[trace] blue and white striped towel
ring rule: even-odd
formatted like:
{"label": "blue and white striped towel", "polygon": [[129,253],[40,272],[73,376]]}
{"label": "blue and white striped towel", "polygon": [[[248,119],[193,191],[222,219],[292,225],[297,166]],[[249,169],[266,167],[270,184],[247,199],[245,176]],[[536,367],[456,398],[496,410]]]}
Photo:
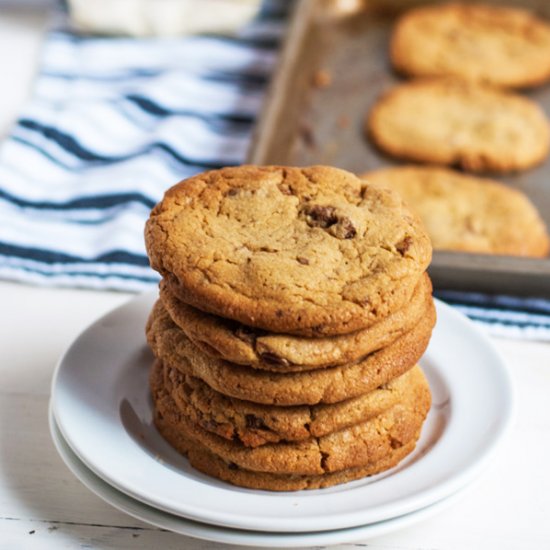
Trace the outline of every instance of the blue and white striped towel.
{"label": "blue and white striped towel", "polygon": [[248,148],[252,126],[262,102],[264,89],[277,57],[277,48],[284,28],[285,0],[267,4],[257,21],[235,38],[212,36],[136,39],[81,36],[64,28],[48,33],[33,96],[0,151],[0,277],[42,284],[65,285],[140,291],[154,286],[159,278],[147,266],[142,231],[150,209],[162,196],[165,189],[184,178],[207,169],[243,163]]}
{"label": "blue and white striped towel", "polygon": [[[288,0],[267,1],[260,17],[236,38],[213,36],[135,39],[81,36],[59,25],[47,37],[32,98],[0,150],[0,277],[29,283],[140,291],[155,288],[159,277],[148,267],[142,232],[150,209],[162,196],[165,189],[181,179],[204,170],[244,162],[253,124],[261,106],[266,84],[276,61],[277,50],[284,28]],[[438,294],[496,334],[550,341],[550,301],[519,299],[442,291]]]}
{"label": "blue and white striped towel", "polygon": [[539,298],[529,298],[500,295],[490,295],[481,293],[445,290],[435,291],[435,296],[454,306],[489,333],[495,336],[545,341],[550,342],[550,300]]}

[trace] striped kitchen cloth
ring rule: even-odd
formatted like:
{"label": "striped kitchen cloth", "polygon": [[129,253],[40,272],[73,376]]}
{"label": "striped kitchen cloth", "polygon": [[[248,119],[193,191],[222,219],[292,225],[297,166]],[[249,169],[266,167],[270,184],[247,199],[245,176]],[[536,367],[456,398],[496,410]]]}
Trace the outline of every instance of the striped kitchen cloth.
{"label": "striped kitchen cloth", "polygon": [[[275,63],[289,5],[288,0],[267,1],[258,19],[235,37],[197,36],[182,38],[112,38],[78,35],[59,21],[45,40],[34,92],[0,151],[0,278],[47,285],[142,291],[155,288],[159,278],[148,266],[142,231],[150,209],[162,197],[164,190],[183,178],[208,169],[244,162],[254,121],[260,109],[266,85]],[[494,334],[550,341],[550,300],[526,299],[447,291],[438,294]]]}
{"label": "striped kitchen cloth", "polygon": [[550,342],[550,300],[541,298],[530,298],[501,295],[492,295],[481,293],[446,290],[439,290],[434,292],[435,296],[455,307],[492,335],[513,338],[546,341]]}
{"label": "striped kitchen cloth", "polygon": [[162,196],[165,189],[182,179],[208,169],[241,164],[245,159],[253,124],[261,106],[264,90],[277,58],[277,50],[284,28],[288,0],[266,1],[258,18],[236,37],[200,35],[182,38],[117,38],[80,35],[67,29],[63,13],[45,41],[33,94],[0,150],[0,277],[33,283],[140,291],[155,287],[159,277],[149,269],[143,241],[143,228],[151,208]]}

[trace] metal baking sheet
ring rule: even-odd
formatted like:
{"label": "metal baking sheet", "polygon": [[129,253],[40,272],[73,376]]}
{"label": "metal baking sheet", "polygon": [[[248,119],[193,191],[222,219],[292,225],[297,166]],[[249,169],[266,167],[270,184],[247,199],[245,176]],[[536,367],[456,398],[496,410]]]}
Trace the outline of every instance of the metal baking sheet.
{"label": "metal baking sheet", "polygon": [[[401,164],[377,150],[364,134],[365,119],[375,101],[385,91],[403,80],[391,70],[388,48],[391,30],[396,16],[402,9],[421,2],[397,0],[374,1],[348,0],[301,0],[296,3],[277,71],[273,79],[253,140],[248,161],[257,164],[279,164],[301,166],[324,163],[359,173],[381,167]],[[550,259],[535,259],[437,251],[429,270],[436,288],[447,288],[550,297]],[[506,176],[485,174],[525,192],[537,206],[548,227],[550,227],[550,157],[543,164],[531,170]],[[536,89],[522,92],[540,104],[550,119],[550,84]],[[550,20],[550,1],[517,1],[519,5],[530,7]]]}

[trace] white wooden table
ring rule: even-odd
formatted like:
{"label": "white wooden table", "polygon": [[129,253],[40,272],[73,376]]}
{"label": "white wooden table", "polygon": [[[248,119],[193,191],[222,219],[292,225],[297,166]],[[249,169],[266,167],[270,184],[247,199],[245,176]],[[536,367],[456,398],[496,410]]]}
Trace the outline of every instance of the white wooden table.
{"label": "white wooden table", "polygon": [[[83,328],[100,315],[130,298],[130,294],[38,288],[0,281],[0,550],[125,549],[222,549],[222,545],[198,541],[154,528],[117,511],[90,492],[75,479],[56,454],[48,432],[47,413],[51,374],[62,351]],[[367,542],[370,549],[437,550],[477,549],[490,550],[550,550],[550,345],[494,339],[495,343],[511,368],[517,392],[517,418],[511,436],[479,483],[450,508],[416,526]],[[0,4],[0,135],[5,132],[11,118],[26,95],[45,14],[6,14]]]}

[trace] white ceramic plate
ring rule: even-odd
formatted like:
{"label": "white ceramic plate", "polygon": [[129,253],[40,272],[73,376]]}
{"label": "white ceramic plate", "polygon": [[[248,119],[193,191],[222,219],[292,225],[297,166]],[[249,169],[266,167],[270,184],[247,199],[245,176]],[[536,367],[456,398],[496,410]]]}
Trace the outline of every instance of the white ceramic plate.
{"label": "white ceramic plate", "polygon": [[256,547],[269,547],[290,548],[341,544],[362,541],[387,534],[396,530],[404,528],[426,519],[448,507],[463,495],[463,490],[432,505],[409,514],[395,518],[363,526],[339,530],[307,533],[275,533],[250,531],[220,527],[197,522],[153,508],[115,489],[93,473],[71,450],[63,438],[50,412],[50,429],[53,441],[60,455],[73,474],[89,489],[112,506],[138,519],[164,529],[195,538],[218,542]]}
{"label": "white ceramic plate", "polygon": [[429,348],[421,362],[432,388],[433,404],[416,451],[395,468],[377,476],[322,490],[280,493],[274,493],[237,488],[197,472],[161,438],[152,423],[152,413],[147,380],[152,358],[145,342],[143,325],[156,297],[144,294],[100,319],[80,335],[63,357],[54,376],[52,391],[52,407],[58,425],[65,439],[77,456],[97,475],[119,490],[140,501],[173,514],[206,523],[249,530],[289,532],[325,531],[364,525],[400,516],[425,507],[445,498],[470,482],[485,466],[510,425],[513,405],[512,385],[506,368],[489,341],[466,318],[442,303],[437,303],[438,321]]}

